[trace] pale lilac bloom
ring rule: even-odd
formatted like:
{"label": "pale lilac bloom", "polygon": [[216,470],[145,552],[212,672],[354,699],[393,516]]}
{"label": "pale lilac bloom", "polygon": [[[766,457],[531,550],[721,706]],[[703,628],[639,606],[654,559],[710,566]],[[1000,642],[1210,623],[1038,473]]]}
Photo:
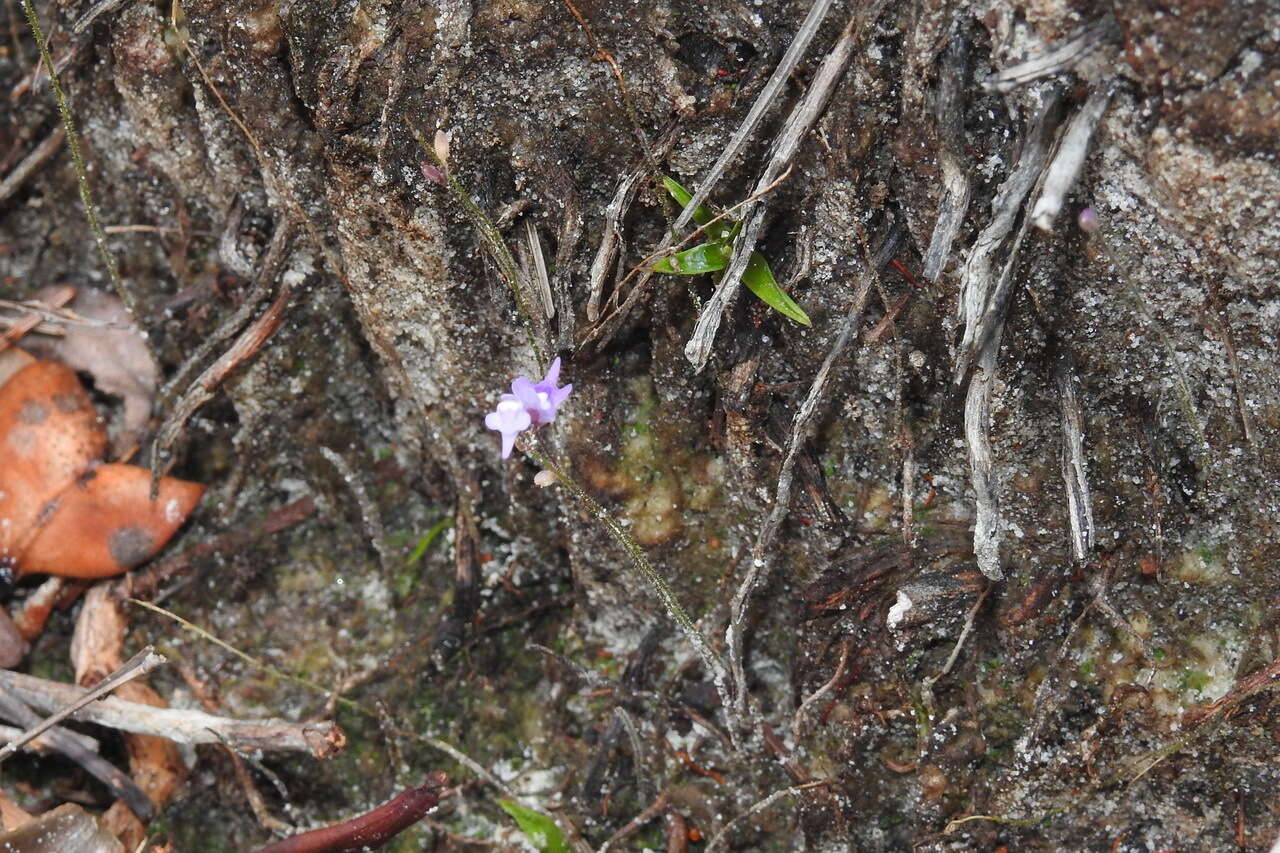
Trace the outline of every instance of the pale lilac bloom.
{"label": "pale lilac bloom", "polygon": [[504,394],[495,411],[488,414],[484,420],[488,429],[498,431],[502,436],[502,459],[508,458],[513,448],[516,436],[531,425],[531,417],[522,404],[513,396]]}
{"label": "pale lilac bloom", "polygon": [[502,433],[502,458],[508,458],[513,447],[516,436],[525,429],[534,428],[554,421],[559,407],[569,395],[573,384],[557,387],[561,362],[558,356],[551,365],[545,377],[536,384],[526,377],[517,377],[512,383],[512,394],[503,394],[495,410],[486,416],[486,426],[490,429]]}

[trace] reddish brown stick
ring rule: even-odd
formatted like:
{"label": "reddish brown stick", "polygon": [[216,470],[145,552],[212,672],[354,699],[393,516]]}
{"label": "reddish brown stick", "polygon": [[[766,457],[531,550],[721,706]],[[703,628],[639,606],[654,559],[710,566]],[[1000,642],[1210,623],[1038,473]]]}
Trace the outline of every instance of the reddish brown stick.
{"label": "reddish brown stick", "polygon": [[384,804],[360,816],[333,826],[300,834],[268,845],[260,849],[257,853],[348,853],[381,847],[402,831],[418,821],[438,803],[440,790],[449,782],[444,772],[436,771],[429,775],[423,785],[403,792]]}

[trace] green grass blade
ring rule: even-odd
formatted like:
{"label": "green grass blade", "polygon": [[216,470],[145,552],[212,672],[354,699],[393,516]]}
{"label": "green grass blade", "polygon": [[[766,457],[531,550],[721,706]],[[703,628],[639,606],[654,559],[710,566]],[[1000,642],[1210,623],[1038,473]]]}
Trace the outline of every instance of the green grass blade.
{"label": "green grass blade", "polygon": [[510,800],[500,799],[498,803],[514,820],[533,846],[542,853],[568,853],[568,848],[560,828],[551,817],[524,807]]}
{"label": "green grass blade", "polygon": [[[687,207],[692,198],[692,194],[674,179],[669,176],[664,175],[661,180],[669,193],[682,208]],[[722,220],[707,228],[707,234],[713,241],[724,241],[733,237],[729,235],[730,228],[734,227],[733,223]],[[706,205],[699,205],[692,215],[694,222],[700,226],[705,226],[715,218],[715,214]]]}
{"label": "green grass blade", "polygon": [[654,272],[688,275],[702,274],[723,269],[728,263],[730,247],[721,243],[713,242],[700,245],[661,259],[653,265]]}
{"label": "green grass blade", "polygon": [[778,286],[767,261],[759,252],[753,252],[741,281],[755,296],[780,313],[796,322],[806,326],[812,325],[810,319],[800,306],[784,291]]}

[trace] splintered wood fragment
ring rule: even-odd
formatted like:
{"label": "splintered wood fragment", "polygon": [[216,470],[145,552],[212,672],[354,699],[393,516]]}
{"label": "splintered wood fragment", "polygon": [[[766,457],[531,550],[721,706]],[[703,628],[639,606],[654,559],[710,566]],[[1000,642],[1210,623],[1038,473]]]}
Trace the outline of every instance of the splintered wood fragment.
{"label": "splintered wood fragment", "polygon": [[[1053,88],[1046,96],[1024,140],[1018,163],[1000,188],[993,203],[993,218],[974,243],[961,280],[960,310],[966,328],[958,351],[954,378],[958,389],[968,383],[964,411],[964,429],[975,502],[974,553],[979,570],[991,580],[1003,580],[999,552],[999,518],[993,454],[989,436],[991,400],[995,380],[997,356],[1013,282],[1013,271],[1030,223],[1025,215],[1013,239],[1008,241],[1025,201],[1045,170],[1053,132],[1059,124],[1060,91]],[[993,268],[997,255],[1003,251],[1006,260],[997,276]]]}
{"label": "splintered wood fragment", "polygon": [[[696,371],[701,371],[706,365],[724,309],[730,305],[738,290],[756,244],[763,233],[768,207],[762,193],[790,168],[801,142],[825,108],[836,86],[844,74],[863,27],[873,21],[884,2],[872,2],[867,9],[859,9],[851,15],[835,45],[823,61],[805,95],[794,108],[773,144],[770,160],[755,186],[752,199],[742,208],[743,227],[734,242],[732,256],[712,296],[703,307],[693,333],[685,348],[685,355]],[[688,221],[699,202],[696,194],[678,220],[677,225]]]}
{"label": "splintered wood fragment", "polygon": [[1063,206],[1067,194],[1076,180],[1084,164],[1093,134],[1105,112],[1112,96],[1115,86],[1108,84],[1093,90],[1085,103],[1070,120],[1052,161],[1047,168],[1039,195],[1032,209],[1031,216],[1034,225],[1041,230],[1050,231]]}
{"label": "splintered wood fragment", "polygon": [[989,76],[983,84],[987,90],[1005,93],[1039,79],[1069,70],[1103,44],[1119,35],[1120,30],[1115,18],[1108,15],[1082,27],[1070,36],[1043,52],[1025,61],[1005,68]]}
{"label": "splintered wood fragment", "polygon": [[937,98],[934,111],[942,141],[940,160],[943,176],[943,191],[933,232],[923,260],[923,277],[928,282],[935,281],[944,269],[967,209],[971,193],[971,182],[961,160],[964,151],[963,120],[970,41],[963,31],[954,36],[940,59],[940,75]]}
{"label": "splintered wood fragment", "polygon": [[[287,751],[308,752],[318,758],[326,758],[345,745],[345,734],[333,722],[294,723],[278,719],[242,720],[220,717],[194,710],[163,709],[110,697],[106,697],[83,708],[73,715],[75,719],[125,731],[164,737],[182,744],[224,743],[245,750]],[[82,698],[87,692],[79,687],[0,669],[0,695],[7,693],[45,713]]]}
{"label": "splintered wood fragment", "polygon": [[540,239],[535,224],[530,220],[525,221],[525,249],[532,262],[532,270],[527,271],[533,291],[537,296],[544,318],[549,321],[555,316],[556,309],[551,288],[551,284]]}
{"label": "splintered wood fragment", "polygon": [[[975,240],[962,272],[959,301],[959,316],[965,330],[957,353],[954,380],[957,387],[963,386],[983,345],[1003,324],[1003,308],[994,297],[997,289],[996,261],[1014,229],[1026,199],[1044,170],[1053,136],[1060,122],[1061,88],[1052,88],[1047,92],[1022,141],[1021,153],[1013,170],[1001,185],[992,203],[992,219]],[[1017,251],[1005,251],[1006,269],[1011,269]]]}
{"label": "splintered wood fragment", "polygon": [[614,263],[622,247],[621,220],[633,201],[638,183],[650,171],[646,162],[627,175],[619,185],[606,210],[602,236],[589,273],[589,293],[586,311],[588,321],[595,322],[599,318],[601,301],[606,281],[614,267]]}
{"label": "splintered wood fragment", "polygon": [[1078,394],[1074,366],[1068,353],[1061,351],[1055,371],[1060,394],[1062,437],[1062,470],[1068,502],[1068,510],[1073,552],[1076,562],[1082,565],[1087,562],[1095,539],[1095,532],[1084,450],[1083,419]]}

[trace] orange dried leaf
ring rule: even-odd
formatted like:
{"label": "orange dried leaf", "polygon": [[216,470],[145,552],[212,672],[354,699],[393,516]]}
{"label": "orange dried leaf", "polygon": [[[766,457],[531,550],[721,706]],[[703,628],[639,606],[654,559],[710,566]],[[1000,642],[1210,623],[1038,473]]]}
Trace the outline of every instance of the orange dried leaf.
{"label": "orange dried leaf", "polygon": [[25,551],[18,557],[19,574],[45,573],[88,579],[115,576],[151,558],[166,544],[196,506],[205,490],[202,485],[167,477],[160,479],[158,496],[154,501],[150,499],[151,473],[137,466],[110,463],[96,467],[62,492],[50,517],[42,522]]}

